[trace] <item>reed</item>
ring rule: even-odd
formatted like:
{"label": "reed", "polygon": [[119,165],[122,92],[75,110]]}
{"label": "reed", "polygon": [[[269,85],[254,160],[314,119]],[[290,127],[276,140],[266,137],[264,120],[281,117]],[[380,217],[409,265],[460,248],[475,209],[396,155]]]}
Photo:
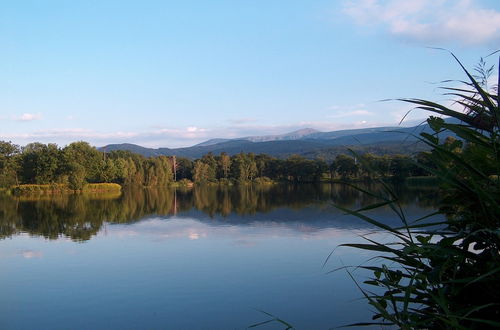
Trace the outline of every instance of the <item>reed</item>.
{"label": "reed", "polygon": [[[378,230],[390,234],[391,242],[381,242],[368,236],[363,237],[367,241],[360,244],[344,244],[343,246],[374,252],[381,261],[378,266],[357,266],[371,272],[372,276],[362,284],[357,282],[350,267],[343,267],[354,280],[369,303],[376,310],[371,321],[352,324],[348,326],[382,325],[396,326],[402,329],[474,329],[500,327],[500,191],[500,142],[499,129],[500,117],[498,84],[495,91],[490,91],[486,85],[488,73],[493,72],[481,61],[474,76],[462,64],[455,55],[451,54],[465,74],[466,80],[460,82],[465,88],[443,87],[445,94],[456,100],[453,108],[439,103],[420,99],[401,99],[431,113],[455,119],[449,121],[432,115],[427,121],[434,134],[421,133],[419,140],[432,148],[428,156],[434,167],[422,167],[438,181],[441,192],[440,206],[437,211],[419,219],[409,219],[400,204],[397,195],[388,184],[381,181],[385,191],[377,195],[359,188],[362,192],[378,197],[379,202],[361,209],[351,210],[336,206],[341,210],[374,225]],[[367,215],[366,211],[383,206],[389,206],[402,222],[399,228],[390,227]],[[445,220],[438,223],[431,218],[439,213]],[[456,111],[457,104],[464,111]]]}

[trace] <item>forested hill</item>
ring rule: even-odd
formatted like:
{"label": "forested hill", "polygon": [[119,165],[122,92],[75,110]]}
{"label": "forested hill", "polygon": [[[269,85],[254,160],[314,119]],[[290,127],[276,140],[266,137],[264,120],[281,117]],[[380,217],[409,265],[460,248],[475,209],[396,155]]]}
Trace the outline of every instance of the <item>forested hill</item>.
{"label": "forested hill", "polygon": [[385,127],[324,132],[308,129],[293,132],[281,135],[273,135],[258,137],[247,137],[239,139],[213,139],[190,147],[178,148],[147,148],[133,144],[111,144],[101,148],[101,151],[127,150],[147,157],[160,155],[185,157],[194,159],[199,158],[208,153],[218,154],[224,152],[232,156],[241,152],[247,153],[266,154],[280,158],[285,158],[291,155],[300,155],[307,158],[314,158],[321,157],[327,160],[334,159],[337,154],[345,153],[347,147],[363,152],[369,152],[380,155],[387,154],[410,154],[428,149],[421,143],[417,143],[417,136],[422,132],[428,132],[430,128],[426,125],[413,127]]}

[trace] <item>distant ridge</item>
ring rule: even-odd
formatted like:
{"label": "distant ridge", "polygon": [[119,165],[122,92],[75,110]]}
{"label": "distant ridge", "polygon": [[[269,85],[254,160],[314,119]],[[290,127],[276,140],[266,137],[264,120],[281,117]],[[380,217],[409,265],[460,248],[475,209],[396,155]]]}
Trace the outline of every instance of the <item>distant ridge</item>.
{"label": "distant ridge", "polygon": [[306,128],[287,133],[278,135],[258,136],[243,137],[242,140],[246,140],[254,142],[263,142],[274,141],[293,140],[297,140],[301,139],[306,138],[312,134],[320,133],[320,131],[310,128]]}
{"label": "distant ridge", "polygon": [[287,157],[294,154],[301,155],[307,158],[314,158],[321,157],[325,159],[331,159],[340,153],[345,153],[347,147],[378,154],[393,153],[409,154],[417,151],[426,150],[425,144],[417,143],[419,132],[432,132],[427,124],[413,127],[386,127],[355,129],[324,132],[309,128],[303,129],[280,135],[252,136],[235,139],[223,139],[217,138],[208,140],[190,147],[178,148],[146,148],[138,145],[126,143],[122,144],[111,144],[99,149],[109,152],[115,150],[125,150],[140,154],[146,157],[159,156],[159,155],[198,158],[210,152],[216,154],[223,152],[233,155],[242,152],[262,153],[281,158]]}
{"label": "distant ridge", "polygon": [[214,138],[195,145],[193,146],[208,146],[224,142],[230,141],[232,139]]}
{"label": "distant ridge", "polygon": [[[152,157],[162,155],[162,152],[158,151],[161,149],[156,149],[144,147],[134,144],[128,143],[125,143],[121,144],[112,144],[104,146],[105,147],[98,148],[98,150],[108,152],[112,151],[119,150],[129,151],[135,153],[140,154],[146,157]],[[163,149],[168,149],[166,148],[160,148]]]}

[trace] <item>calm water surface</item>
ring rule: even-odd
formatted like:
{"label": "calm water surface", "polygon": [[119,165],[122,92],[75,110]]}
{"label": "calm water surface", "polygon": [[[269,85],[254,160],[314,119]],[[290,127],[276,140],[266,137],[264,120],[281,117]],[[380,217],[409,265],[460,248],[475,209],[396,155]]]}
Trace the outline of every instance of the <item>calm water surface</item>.
{"label": "calm water surface", "polygon": [[[120,195],[40,197],[36,198],[0,196],[0,329],[242,329],[269,318],[257,310],[264,310],[290,322],[298,329],[322,329],[370,319],[369,308],[352,281],[344,271],[327,274],[329,270],[346,265],[357,265],[366,261],[370,256],[359,251],[345,248],[336,249],[327,266],[322,267],[327,255],[339,244],[360,241],[360,237],[374,229],[351,216],[344,216],[333,207],[334,203],[354,209],[375,201],[346,186],[323,184],[291,186],[199,187],[185,190],[151,189],[128,189]],[[400,200],[410,218],[416,218],[435,209],[436,192],[430,188],[399,187]],[[399,221],[389,209],[377,209],[370,213],[385,223],[397,225]],[[261,329],[278,329],[280,325],[270,324]],[[356,274],[363,280],[363,273]]]}

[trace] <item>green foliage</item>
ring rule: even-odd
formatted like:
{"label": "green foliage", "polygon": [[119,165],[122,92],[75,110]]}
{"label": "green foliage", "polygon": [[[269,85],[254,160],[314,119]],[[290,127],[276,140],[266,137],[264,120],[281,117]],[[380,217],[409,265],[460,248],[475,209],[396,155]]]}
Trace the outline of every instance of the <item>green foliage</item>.
{"label": "green foliage", "polygon": [[61,184],[23,184],[12,187],[12,191],[15,195],[38,194],[49,194],[62,193],[66,191],[70,191],[67,185]]}
{"label": "green foliage", "polygon": [[193,179],[196,183],[206,183],[215,181],[215,175],[214,168],[210,166],[211,165],[207,163],[202,160],[198,160],[194,162]]}
{"label": "green foliage", "polygon": [[0,141],[0,187],[7,188],[12,186],[18,184],[18,178],[17,174],[19,165],[19,156],[20,150],[19,146],[13,144],[9,142]]}
{"label": "green foliage", "polygon": [[255,160],[255,155],[251,153],[247,154],[241,153],[234,156],[231,165],[231,174],[234,179],[239,182],[242,183],[248,182],[253,180],[253,178],[257,176],[257,164]]}
{"label": "green foliage", "polygon": [[72,166],[68,180],[68,185],[70,189],[74,190],[78,190],[82,189],[85,183],[85,168],[81,165],[77,163],[73,163]]}
{"label": "green foliage", "polygon": [[73,167],[75,162],[83,166],[85,174],[85,182],[103,182],[101,170],[104,164],[104,155],[96,149],[86,142],[82,141],[74,142],[65,147],[62,151],[64,159],[64,163],[69,166],[68,172],[70,172]]}
{"label": "green foliage", "polygon": [[165,186],[173,182],[172,162],[171,158],[163,156],[148,158],[127,152],[118,151],[107,154],[99,151],[85,142],[81,141],[72,143],[62,149],[54,144],[30,143],[21,149],[9,142],[0,141],[0,188],[9,188],[16,185],[25,184],[49,185],[58,183],[63,184],[68,184],[71,190],[81,190],[88,183],[115,183],[127,185],[160,186]]}
{"label": "green foliage", "polygon": [[192,186],[193,182],[185,178],[182,179],[177,182],[179,184],[177,185],[184,186]]}
{"label": "green foliage", "polygon": [[228,178],[231,166],[231,160],[230,156],[225,153],[221,153],[219,161],[220,167],[220,176],[221,174],[223,178]]}
{"label": "green foliage", "polygon": [[192,177],[193,163],[190,159],[182,157],[178,157],[176,158],[177,162],[177,180],[188,179],[186,180],[190,180],[194,179]]}
{"label": "green foliage", "polygon": [[37,184],[47,184],[57,182],[59,171],[60,155],[59,150],[55,144],[49,144],[47,145],[39,143],[30,143],[23,148],[20,160],[21,166],[21,173],[22,181],[26,183]]}
{"label": "green foliage", "polygon": [[92,184],[85,184],[82,191],[85,192],[105,192],[103,191],[110,192],[117,192],[121,190],[121,186],[115,183],[96,183]]}
{"label": "green foliage", "polygon": [[[388,263],[377,266],[360,266],[373,272],[373,277],[363,283],[374,288],[373,292],[362,288],[364,295],[375,309],[374,321],[357,325],[380,324],[395,325],[403,329],[476,329],[500,327],[500,179],[499,94],[490,93],[481,82],[487,82],[486,76],[478,82],[457,60],[468,78],[465,88],[445,88],[447,94],[459,99],[455,102],[463,107],[464,111],[460,112],[438,103],[419,99],[403,99],[402,101],[414,104],[420,109],[457,119],[456,123],[432,116],[427,120],[435,134],[421,134],[421,140],[433,149],[423,156],[419,165],[440,183],[441,194],[439,213],[445,215],[445,222],[437,224],[428,216],[409,222],[398,200],[398,195],[387,185],[384,194],[378,196],[381,201],[359,210],[341,209],[366,221],[393,236],[394,242],[379,242],[366,236],[366,244],[344,244],[350,247],[381,253],[379,258]],[[401,228],[390,228],[369,216],[363,211],[389,205],[402,221]]]}
{"label": "green foliage", "polygon": [[276,183],[271,179],[270,178],[263,176],[265,177],[259,177],[254,180],[255,183],[258,184],[271,184]]}
{"label": "green foliage", "polygon": [[347,178],[355,176],[358,172],[359,171],[359,167],[355,159],[346,155],[342,155],[342,154],[337,156],[334,163],[332,163],[333,167],[337,173],[342,176],[343,179],[347,179]]}
{"label": "green foliage", "polygon": [[[116,183],[124,185],[155,186],[166,186],[174,183],[174,158],[163,156],[146,158],[140,155],[125,151],[100,152],[86,142],[81,141],[72,143],[62,149],[53,144],[31,143],[21,149],[9,142],[0,141],[0,187],[8,188],[20,184],[39,184],[68,183],[73,190],[79,190],[87,183]],[[307,159],[296,154],[286,159],[279,159],[263,154],[258,155],[241,153],[231,156],[221,153],[218,157],[210,153],[195,161],[185,158],[176,158],[176,180],[191,180],[197,183],[214,183],[218,182],[247,184],[260,177],[266,177],[273,181],[312,182],[339,178],[359,180],[389,177],[402,179],[408,176],[426,174],[417,171],[409,156],[394,155],[390,156],[378,156],[371,154],[364,154],[359,161],[347,155],[340,155],[329,165],[322,159]],[[369,171],[363,164],[377,164],[374,171]],[[419,159],[425,159],[418,154]]]}
{"label": "green foliage", "polygon": [[43,195],[64,194],[73,193],[78,191],[85,192],[90,192],[121,191],[121,186],[114,183],[98,183],[88,184],[72,183],[70,177],[70,184],[51,183],[53,184],[26,184],[18,185],[11,188],[12,192],[16,195]]}

